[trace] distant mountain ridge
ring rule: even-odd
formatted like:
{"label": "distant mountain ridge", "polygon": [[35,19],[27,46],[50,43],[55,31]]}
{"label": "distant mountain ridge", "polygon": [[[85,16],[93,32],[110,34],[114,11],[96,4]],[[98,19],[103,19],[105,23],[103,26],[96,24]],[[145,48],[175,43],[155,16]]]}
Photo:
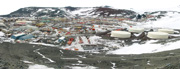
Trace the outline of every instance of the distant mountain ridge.
{"label": "distant mountain ridge", "polygon": [[109,16],[115,17],[120,16],[124,17],[125,16],[129,16],[136,15],[136,12],[130,10],[120,9],[114,9],[108,6],[100,7],[74,7],[69,6],[65,7],[29,7],[21,8],[7,15],[1,15],[1,17],[45,17],[43,16],[50,17],[78,17],[76,16],[80,17],[78,16],[83,17],[100,17],[98,16],[107,17],[111,17]]}

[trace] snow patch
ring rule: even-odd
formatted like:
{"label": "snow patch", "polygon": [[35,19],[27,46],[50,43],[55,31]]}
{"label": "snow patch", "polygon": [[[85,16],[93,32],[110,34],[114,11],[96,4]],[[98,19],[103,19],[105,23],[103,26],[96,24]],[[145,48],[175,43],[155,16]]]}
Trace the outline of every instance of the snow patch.
{"label": "snow patch", "polygon": [[115,69],[116,65],[117,64],[112,62],[110,63],[114,66],[111,67],[111,69]]}
{"label": "snow patch", "polygon": [[41,45],[53,47],[57,47],[55,45],[51,44],[41,43],[29,42],[29,44]]}
{"label": "snow patch", "polygon": [[137,44],[137,43],[132,45],[132,46],[125,47],[118,49],[114,51],[110,51],[106,53],[109,54],[136,54],[151,53],[155,53],[165,51],[177,49],[180,49],[180,45],[179,47],[180,43],[180,41],[178,41],[166,44],[167,45],[157,44],[153,43],[158,41],[154,40],[149,40],[151,41],[147,41],[147,43],[143,44]]}
{"label": "snow patch", "polygon": [[41,56],[43,56],[41,57],[48,60],[52,63],[56,62],[54,61],[49,58],[48,58],[39,52],[40,51],[37,51],[41,49],[36,49],[38,50],[33,51],[39,54]]}
{"label": "snow patch", "polygon": [[62,50],[58,50],[61,51],[59,52],[63,54],[64,52]]}
{"label": "snow patch", "polygon": [[4,36],[6,35],[2,32],[0,32],[0,37]]}
{"label": "snow patch", "polygon": [[51,68],[44,65],[34,64],[36,65],[30,65],[28,69],[54,69],[56,68]]}
{"label": "snow patch", "polygon": [[72,66],[74,67],[70,67],[68,68],[75,69],[97,69],[97,67],[89,66],[82,67],[76,66]]}
{"label": "snow patch", "polygon": [[98,36],[91,36],[90,38],[89,36],[90,44],[98,44],[97,38],[98,39],[102,38]]}
{"label": "snow patch", "polygon": [[156,21],[151,22],[153,21],[151,21],[147,22],[145,26],[144,24],[144,27],[149,27],[156,28],[154,27],[165,28],[178,29],[180,29],[180,25],[178,25],[180,21],[179,18],[180,20],[180,14],[176,12],[168,12],[165,17],[162,18]]}
{"label": "snow patch", "polygon": [[34,63],[26,60],[25,60],[23,62],[28,64],[32,64]]}
{"label": "snow patch", "polygon": [[40,12],[44,9],[38,9],[37,13],[38,12]]}

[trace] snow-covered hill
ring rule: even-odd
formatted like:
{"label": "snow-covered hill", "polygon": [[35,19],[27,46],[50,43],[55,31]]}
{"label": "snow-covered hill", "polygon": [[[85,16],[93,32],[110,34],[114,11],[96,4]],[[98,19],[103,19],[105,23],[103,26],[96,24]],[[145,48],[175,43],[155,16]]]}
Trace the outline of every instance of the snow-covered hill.
{"label": "snow-covered hill", "polygon": [[158,17],[154,17],[158,20],[156,21],[152,21],[146,22],[148,23],[143,26],[147,27],[151,27],[154,28],[152,27],[164,28],[179,29],[180,29],[180,24],[179,26],[180,22],[180,12],[172,11],[168,11],[170,12],[164,12],[164,14],[160,14],[159,12],[152,14],[153,15]]}
{"label": "snow-covered hill", "polygon": [[29,7],[21,8],[16,11],[13,12],[7,15],[2,15],[2,17],[40,17],[44,16],[51,17],[75,17],[79,16],[78,17],[80,16],[83,17],[81,16],[86,17],[90,17],[105,16],[103,17],[107,16],[105,17],[112,16],[129,16],[137,14],[134,11],[122,9],[114,9],[110,7],[73,7],[67,6],[69,7]]}
{"label": "snow-covered hill", "polygon": [[45,7],[27,7],[25,8],[21,8],[16,11],[13,12],[7,15],[3,15],[3,17],[35,17],[48,16],[52,17],[61,16],[59,17],[67,15],[64,11],[59,8]]}

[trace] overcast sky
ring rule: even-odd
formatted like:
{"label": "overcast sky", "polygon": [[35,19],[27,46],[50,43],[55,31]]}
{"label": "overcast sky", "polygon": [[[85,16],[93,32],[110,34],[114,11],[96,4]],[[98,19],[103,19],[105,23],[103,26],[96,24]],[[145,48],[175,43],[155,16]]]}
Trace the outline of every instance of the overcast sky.
{"label": "overcast sky", "polygon": [[111,6],[115,8],[124,9],[131,9],[129,8],[138,9],[151,9],[156,8],[154,9],[161,8],[166,8],[175,7],[180,5],[180,0],[2,0],[0,6],[0,15],[5,14],[9,14],[9,13],[14,11],[20,8],[32,6],[43,7],[62,7],[67,6],[84,7],[91,7],[100,6],[104,6],[106,5]]}

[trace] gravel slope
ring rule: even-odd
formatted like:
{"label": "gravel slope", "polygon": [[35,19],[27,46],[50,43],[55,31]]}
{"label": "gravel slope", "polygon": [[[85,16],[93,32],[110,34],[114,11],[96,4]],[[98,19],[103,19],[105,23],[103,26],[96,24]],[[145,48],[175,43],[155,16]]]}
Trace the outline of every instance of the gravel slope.
{"label": "gravel slope", "polygon": [[[5,43],[1,43],[0,46],[0,69],[27,69],[29,65],[33,65],[31,64],[25,63],[22,61],[29,61],[34,63],[32,64],[38,64],[45,65],[49,67],[52,67],[56,69],[70,69],[74,66],[82,67],[91,66],[97,67],[97,69],[109,69],[113,67],[114,68],[119,69],[123,68],[124,69],[153,69],[157,68],[162,69],[178,69],[180,66],[179,67],[180,55],[180,51],[178,50],[169,51],[151,54],[133,55],[113,55],[99,54],[95,54],[80,52],[70,51],[66,50],[62,50],[58,48],[54,47],[50,47],[37,45],[24,44],[20,44],[16,43],[17,44]],[[50,60],[54,61],[55,62],[51,62]],[[39,52],[40,54],[36,53]]]}

